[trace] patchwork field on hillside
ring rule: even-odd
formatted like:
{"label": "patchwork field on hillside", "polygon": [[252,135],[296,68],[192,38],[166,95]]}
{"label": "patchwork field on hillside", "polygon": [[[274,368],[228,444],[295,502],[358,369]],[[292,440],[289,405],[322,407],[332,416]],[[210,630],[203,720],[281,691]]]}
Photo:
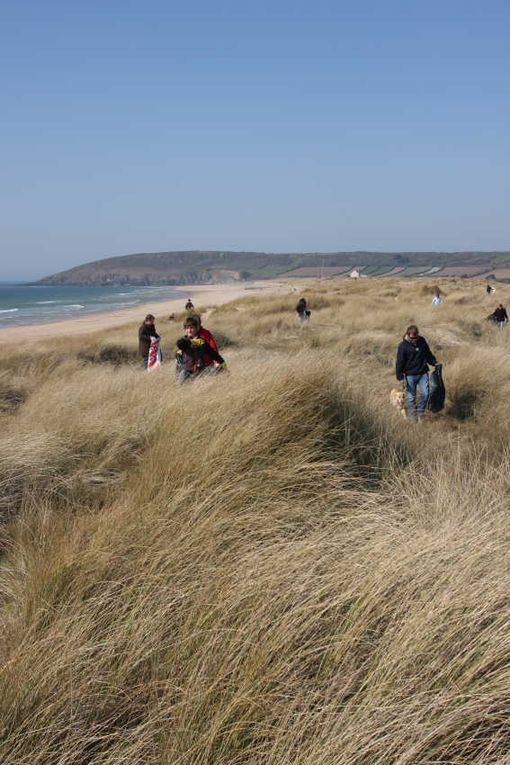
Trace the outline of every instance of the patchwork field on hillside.
{"label": "patchwork field on hillside", "polygon": [[307,277],[314,278],[338,276],[345,273],[349,273],[350,270],[345,267],[338,267],[332,266],[333,267],[324,266],[326,267],[315,266],[313,267],[301,267],[288,272],[284,275],[289,278],[292,277]]}

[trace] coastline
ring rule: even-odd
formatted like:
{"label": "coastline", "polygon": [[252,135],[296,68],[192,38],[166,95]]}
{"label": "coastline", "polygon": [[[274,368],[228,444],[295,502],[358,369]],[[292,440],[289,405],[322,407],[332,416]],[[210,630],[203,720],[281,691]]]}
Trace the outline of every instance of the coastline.
{"label": "coastline", "polygon": [[30,324],[0,329],[0,343],[17,342],[23,340],[29,341],[59,337],[82,335],[101,330],[107,324],[109,328],[118,327],[130,321],[141,321],[145,315],[151,311],[159,321],[173,312],[177,313],[182,311],[187,297],[191,297],[197,308],[205,306],[209,308],[252,294],[267,294],[288,293],[292,288],[291,282],[275,281],[260,281],[226,284],[179,286],[172,286],[172,290],[177,290],[182,293],[182,297],[168,300],[161,299],[150,301],[128,308],[99,312],[57,321],[39,324]]}

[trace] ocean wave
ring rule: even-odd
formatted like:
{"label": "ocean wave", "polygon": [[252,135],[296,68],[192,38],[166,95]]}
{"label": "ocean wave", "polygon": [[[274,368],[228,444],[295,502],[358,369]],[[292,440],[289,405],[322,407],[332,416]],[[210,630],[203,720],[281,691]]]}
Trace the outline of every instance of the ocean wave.
{"label": "ocean wave", "polygon": [[10,309],[4,309],[0,310],[0,314],[11,313],[19,311],[19,309],[17,308],[14,308]]}
{"label": "ocean wave", "polygon": [[47,301],[38,301],[34,304],[39,305],[41,305],[54,304],[58,302],[54,300],[49,300]]}
{"label": "ocean wave", "polygon": [[69,305],[64,305],[63,308],[66,309],[82,309],[86,306],[79,304],[71,304]]}

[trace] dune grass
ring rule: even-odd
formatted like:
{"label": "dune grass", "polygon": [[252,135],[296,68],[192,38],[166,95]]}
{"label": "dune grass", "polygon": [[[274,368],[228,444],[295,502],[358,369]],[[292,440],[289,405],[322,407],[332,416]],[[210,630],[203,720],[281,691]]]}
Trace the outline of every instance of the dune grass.
{"label": "dune grass", "polygon": [[[300,328],[293,313],[297,295],[244,299],[212,311],[206,323],[223,341],[230,374],[177,387],[170,364],[157,373],[144,375],[136,358],[136,325],[128,325],[113,336],[46,342],[30,350],[30,375],[20,353],[3,353],[1,390],[24,390],[22,401],[1,411],[0,490],[4,521],[1,528],[0,759],[3,765],[352,765],[508,764],[510,755],[509,636],[509,339],[483,321],[493,307],[479,283],[448,280],[444,305],[432,309],[427,284],[376,280],[328,281],[307,290],[313,321]],[[449,400],[446,410],[414,428],[389,407],[395,347],[406,325],[416,321],[444,364]],[[168,354],[180,328],[170,323],[159,327]]]}

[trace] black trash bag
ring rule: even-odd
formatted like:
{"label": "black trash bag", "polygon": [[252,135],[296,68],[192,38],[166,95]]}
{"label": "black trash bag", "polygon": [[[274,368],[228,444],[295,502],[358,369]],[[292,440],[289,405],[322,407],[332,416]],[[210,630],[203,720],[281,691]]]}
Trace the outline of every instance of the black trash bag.
{"label": "black trash bag", "polygon": [[444,408],[445,402],[446,392],[442,374],[442,364],[437,364],[434,370],[430,376],[430,394],[428,404],[428,409],[434,413],[440,412]]}

